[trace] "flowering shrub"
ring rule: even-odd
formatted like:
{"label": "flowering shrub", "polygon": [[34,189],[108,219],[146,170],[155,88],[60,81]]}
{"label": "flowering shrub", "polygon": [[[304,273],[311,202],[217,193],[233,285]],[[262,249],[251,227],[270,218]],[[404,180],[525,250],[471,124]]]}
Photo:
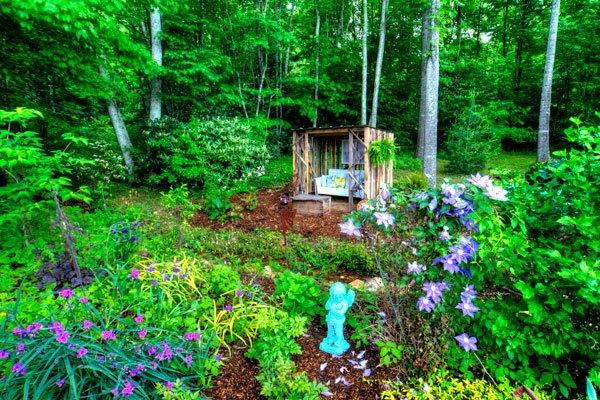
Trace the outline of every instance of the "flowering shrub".
{"label": "flowering shrub", "polygon": [[77,320],[68,317],[60,319],[42,319],[26,326],[16,325],[9,331],[6,324],[0,335],[0,366],[4,372],[0,384],[0,396],[4,399],[23,398],[23,393],[31,392],[32,398],[50,397],[65,399],[75,399],[110,395],[114,397],[133,398],[148,397],[159,385],[168,386],[179,379],[188,388],[197,389],[209,383],[210,377],[215,372],[209,345],[210,340],[204,340],[202,334],[191,332],[186,334],[155,328],[140,314],[130,318],[121,319],[108,316],[104,317],[91,305],[86,297],[76,299],[72,290],[67,288],[60,291],[58,301],[65,301],[67,309],[83,308],[87,315],[87,319]]}

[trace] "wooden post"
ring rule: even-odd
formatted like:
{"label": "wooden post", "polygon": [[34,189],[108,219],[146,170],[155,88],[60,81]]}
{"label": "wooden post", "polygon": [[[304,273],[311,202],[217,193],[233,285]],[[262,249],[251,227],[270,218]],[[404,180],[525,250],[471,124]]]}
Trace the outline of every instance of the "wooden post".
{"label": "wooden post", "polygon": [[348,152],[349,161],[348,170],[348,180],[349,196],[348,200],[349,210],[351,213],[354,209],[354,198],[353,200],[354,192],[354,140],[353,133],[351,129],[348,130],[349,135]]}
{"label": "wooden post", "polygon": [[368,148],[370,144],[370,127],[363,127],[363,139],[365,144],[364,165],[364,178],[365,198],[368,199],[372,198],[371,192],[372,194],[371,188],[372,182],[370,161],[368,153]]}
{"label": "wooden post", "polygon": [[305,164],[304,178],[303,176],[304,182],[304,190],[306,194],[310,194],[310,158],[309,141],[309,137],[308,132],[304,132],[304,157],[306,165]]}
{"label": "wooden post", "polygon": [[[294,178],[298,176],[299,171],[299,167],[297,157],[297,135],[296,131],[293,131],[292,156],[293,154],[293,176]],[[294,179],[293,186],[293,195],[299,194],[298,191],[298,184],[297,179]]]}

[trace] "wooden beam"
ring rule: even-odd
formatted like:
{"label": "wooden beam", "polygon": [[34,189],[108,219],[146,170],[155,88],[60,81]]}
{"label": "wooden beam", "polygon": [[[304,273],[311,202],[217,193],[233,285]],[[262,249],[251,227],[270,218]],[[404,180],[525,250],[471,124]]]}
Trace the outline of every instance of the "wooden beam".
{"label": "wooden beam", "polygon": [[[354,180],[355,179],[354,174],[354,137],[353,132],[350,128],[348,131],[349,144],[348,142],[348,152],[349,152],[348,156],[349,160],[348,169],[348,176]],[[348,184],[349,193],[348,200],[349,212],[352,212],[354,209],[354,186],[353,182],[349,179]]]}

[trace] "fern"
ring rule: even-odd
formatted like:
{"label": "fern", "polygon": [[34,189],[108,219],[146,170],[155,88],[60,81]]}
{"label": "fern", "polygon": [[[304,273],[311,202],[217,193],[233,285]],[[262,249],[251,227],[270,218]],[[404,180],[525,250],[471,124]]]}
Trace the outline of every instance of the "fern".
{"label": "fern", "polygon": [[383,165],[393,160],[394,159],[396,147],[393,139],[382,139],[371,142],[368,149],[368,153],[371,164],[375,166]]}

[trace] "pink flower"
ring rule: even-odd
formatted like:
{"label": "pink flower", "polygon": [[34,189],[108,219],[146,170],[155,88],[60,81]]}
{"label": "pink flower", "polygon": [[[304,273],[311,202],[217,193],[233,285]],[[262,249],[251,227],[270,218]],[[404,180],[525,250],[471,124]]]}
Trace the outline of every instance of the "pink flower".
{"label": "pink flower", "polygon": [[509,199],[506,197],[507,191],[505,190],[499,186],[492,186],[488,188],[487,189],[486,194],[490,199],[500,201],[506,201]]}
{"label": "pink flower", "polygon": [[4,349],[0,349],[0,359],[7,359],[9,356],[10,355],[9,352]]}
{"label": "pink flower", "polygon": [[64,288],[66,289],[63,289],[58,292],[59,296],[64,297],[62,298],[68,299],[72,297],[73,295],[73,289],[69,288]]}
{"label": "pink flower", "polygon": [[172,390],[174,387],[174,383],[169,381],[165,381],[164,383],[163,381],[163,385],[167,388],[168,391],[172,391]]}
{"label": "pink flower", "polygon": [[63,344],[67,343],[69,339],[69,333],[66,331],[60,331],[56,336],[56,341]]}
{"label": "pink flower", "polygon": [[130,278],[134,280],[140,279],[139,278],[140,271],[138,269],[134,269],[131,271]]}
{"label": "pink flower", "polygon": [[191,355],[189,354],[188,353],[185,357],[185,362],[187,367],[190,368],[193,363],[193,359]]}
{"label": "pink flower", "polygon": [[135,323],[138,324],[138,325],[142,323],[144,318],[142,314],[137,314],[135,318],[134,319]]}
{"label": "pink flower", "polygon": [[140,339],[144,339],[145,338],[147,334],[147,330],[143,329],[142,329],[138,331],[138,335]]}
{"label": "pink flower", "polygon": [[114,331],[110,330],[103,330],[101,334],[102,340],[108,341],[109,340],[115,340],[116,338]]}
{"label": "pink flower", "polygon": [[78,351],[77,354],[77,358],[82,358],[87,355],[88,351],[85,347],[81,347]]}
{"label": "pink flower", "polygon": [[84,320],[82,325],[84,330],[86,330],[86,331],[94,327],[94,325],[91,321],[87,320]]}
{"label": "pink flower", "polygon": [[243,297],[243,291],[239,290],[236,290],[235,295],[238,297]]}
{"label": "pink flower", "polygon": [[64,331],[64,327],[60,322],[56,321],[55,321],[48,326],[49,331],[55,334],[57,334],[63,331]]}
{"label": "pink flower", "polygon": [[16,327],[15,327],[12,332],[14,336],[24,337],[26,333],[26,331],[21,329],[22,328]]}
{"label": "pink flower", "polygon": [[66,379],[62,378],[60,379],[56,382],[56,386],[60,388],[64,385],[65,381],[65,380]]}
{"label": "pink flower", "polygon": [[18,343],[16,347],[17,353],[23,353],[25,350],[25,344],[23,343]]}
{"label": "pink flower", "polygon": [[85,304],[89,303],[88,302],[88,298],[86,297],[82,297],[79,299],[80,303]]}
{"label": "pink flower", "polygon": [[199,340],[200,336],[200,334],[196,332],[189,332],[184,334],[184,340],[187,341],[195,341]]}
{"label": "pink flower", "polygon": [[341,231],[341,233],[351,236],[361,237],[363,235],[362,234],[359,227],[353,224],[355,223],[350,219],[348,219],[345,223],[339,224]]}
{"label": "pink flower", "polygon": [[15,376],[19,376],[25,374],[26,370],[26,367],[20,362],[16,362],[12,367],[11,371],[13,372]]}
{"label": "pink flower", "polygon": [[124,385],[123,389],[122,389],[121,393],[123,396],[124,397],[128,397],[133,394],[133,392],[135,388],[131,381],[129,380],[127,380]]}

